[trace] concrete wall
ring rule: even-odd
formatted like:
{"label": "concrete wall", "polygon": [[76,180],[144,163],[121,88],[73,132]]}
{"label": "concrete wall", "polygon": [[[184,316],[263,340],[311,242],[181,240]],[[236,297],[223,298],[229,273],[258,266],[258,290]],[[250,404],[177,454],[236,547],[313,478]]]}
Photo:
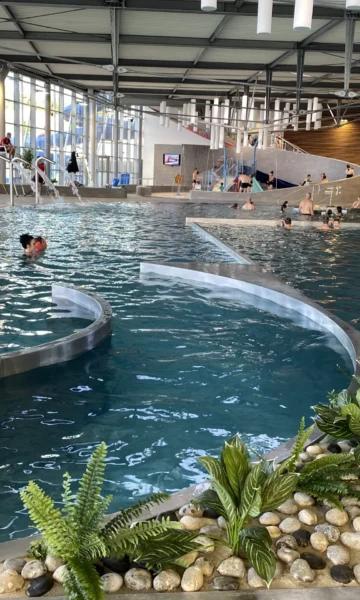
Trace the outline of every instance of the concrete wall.
{"label": "concrete wall", "polygon": [[[208,146],[204,145],[197,145],[157,144],[154,148],[154,186],[164,186],[175,185],[174,179],[177,173],[182,174],[183,180],[182,184],[186,187],[190,189],[192,181],[192,174],[195,168],[198,168],[200,172],[207,170],[208,166],[209,153]],[[181,162],[180,167],[172,167],[163,165],[163,153],[181,154]]]}
{"label": "concrete wall", "polygon": [[209,141],[204,138],[183,128],[178,132],[176,122],[170,121],[170,128],[160,127],[159,122],[159,117],[154,114],[144,114],[143,129],[143,181],[145,185],[153,185],[155,145],[173,145],[177,146],[188,145],[192,145],[209,146]]}

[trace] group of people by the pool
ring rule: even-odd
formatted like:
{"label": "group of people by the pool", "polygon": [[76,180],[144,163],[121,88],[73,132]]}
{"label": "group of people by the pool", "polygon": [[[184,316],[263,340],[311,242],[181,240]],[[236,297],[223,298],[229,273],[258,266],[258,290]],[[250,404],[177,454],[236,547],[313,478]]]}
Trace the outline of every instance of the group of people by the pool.
{"label": "group of people by the pool", "polygon": [[44,237],[40,236],[34,236],[27,233],[24,234],[20,235],[19,241],[24,251],[24,255],[28,257],[34,258],[38,256],[47,249],[47,241]]}

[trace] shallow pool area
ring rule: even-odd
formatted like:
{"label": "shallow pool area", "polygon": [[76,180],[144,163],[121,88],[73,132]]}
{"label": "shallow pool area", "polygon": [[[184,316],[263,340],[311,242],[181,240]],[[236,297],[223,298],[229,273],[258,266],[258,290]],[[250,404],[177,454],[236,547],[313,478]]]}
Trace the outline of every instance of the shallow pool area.
{"label": "shallow pool area", "polygon": [[[0,445],[2,452],[0,468],[0,540],[32,534],[18,496],[19,489],[32,477],[59,499],[61,475],[66,469],[79,476],[95,445],[104,439],[109,445],[106,492],[114,494],[113,510],[157,489],[172,491],[202,480],[203,475],[196,458],[205,453],[217,453],[226,438],[238,431],[250,443],[254,452],[270,449],[295,433],[300,416],[311,414],[311,405],[325,398],[329,390],[348,386],[352,371],[350,360],[336,340],[326,333],[300,327],[295,319],[284,319],[246,303],[237,293],[173,280],[139,281],[140,261],[167,262],[224,262],[232,259],[185,225],[185,216],[220,216],[229,209],[223,207],[140,204],[119,205],[27,208],[3,212],[1,216],[1,293],[3,297],[11,282],[12,295],[6,309],[10,315],[18,311],[16,302],[31,302],[48,298],[51,282],[62,282],[96,292],[110,302],[113,310],[113,335],[110,341],[74,361],[1,380]],[[50,249],[36,261],[24,261],[17,241],[19,234],[27,230],[46,235]],[[34,332],[41,325],[34,321]]]}

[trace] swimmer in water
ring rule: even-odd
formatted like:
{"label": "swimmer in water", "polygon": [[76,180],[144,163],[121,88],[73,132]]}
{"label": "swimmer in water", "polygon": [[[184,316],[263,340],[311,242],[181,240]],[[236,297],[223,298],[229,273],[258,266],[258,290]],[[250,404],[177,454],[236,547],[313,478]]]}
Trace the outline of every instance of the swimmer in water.
{"label": "swimmer in water", "polygon": [[292,226],[292,221],[290,217],[287,217],[281,220],[281,227],[287,230],[291,230]]}
{"label": "swimmer in water", "polygon": [[288,207],[288,201],[285,201],[282,205],[280,209],[280,210],[282,214],[282,215],[286,215],[285,214]]}
{"label": "swimmer in water", "polygon": [[251,198],[249,198],[242,207],[242,210],[252,211],[255,210],[255,205]]}
{"label": "swimmer in water", "polygon": [[35,237],[27,233],[28,234],[22,234],[19,239],[20,243],[24,250],[24,254],[27,256],[34,256],[44,251],[47,247],[47,243],[45,239],[41,236]]}

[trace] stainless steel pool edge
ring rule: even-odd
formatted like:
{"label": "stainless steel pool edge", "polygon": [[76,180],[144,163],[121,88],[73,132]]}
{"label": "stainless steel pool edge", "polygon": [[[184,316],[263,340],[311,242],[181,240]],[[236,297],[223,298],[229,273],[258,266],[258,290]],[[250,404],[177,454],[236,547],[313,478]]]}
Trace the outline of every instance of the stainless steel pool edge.
{"label": "stainless steel pool edge", "polygon": [[[219,225],[235,227],[280,227],[280,219],[259,219],[256,215],[252,215],[252,217],[247,219],[241,219],[236,217],[232,218],[192,217],[186,217],[186,225],[197,226],[205,231],[202,226],[215,226]],[[293,219],[292,224],[294,229],[315,229],[320,230],[322,224],[320,220],[316,221],[304,221]],[[341,222],[341,229],[352,230],[360,230],[360,223],[356,222]]]}
{"label": "stainless steel pool edge", "polygon": [[232,248],[227,244],[206,230],[197,223],[191,223],[191,227],[195,233],[196,233],[203,239],[210,242],[222,251],[235,260],[238,264],[246,264],[250,265],[254,263],[250,258],[244,255],[239,253]]}
{"label": "stainless steel pool edge", "polygon": [[68,310],[72,306],[84,310],[94,318],[93,322],[86,327],[69,335],[51,342],[9,353],[0,354],[0,379],[25,372],[42,367],[67,362],[94,348],[106,338],[111,335],[111,325],[112,311],[110,306],[104,299],[97,295],[72,286],[52,284],[52,298],[59,308]]}

